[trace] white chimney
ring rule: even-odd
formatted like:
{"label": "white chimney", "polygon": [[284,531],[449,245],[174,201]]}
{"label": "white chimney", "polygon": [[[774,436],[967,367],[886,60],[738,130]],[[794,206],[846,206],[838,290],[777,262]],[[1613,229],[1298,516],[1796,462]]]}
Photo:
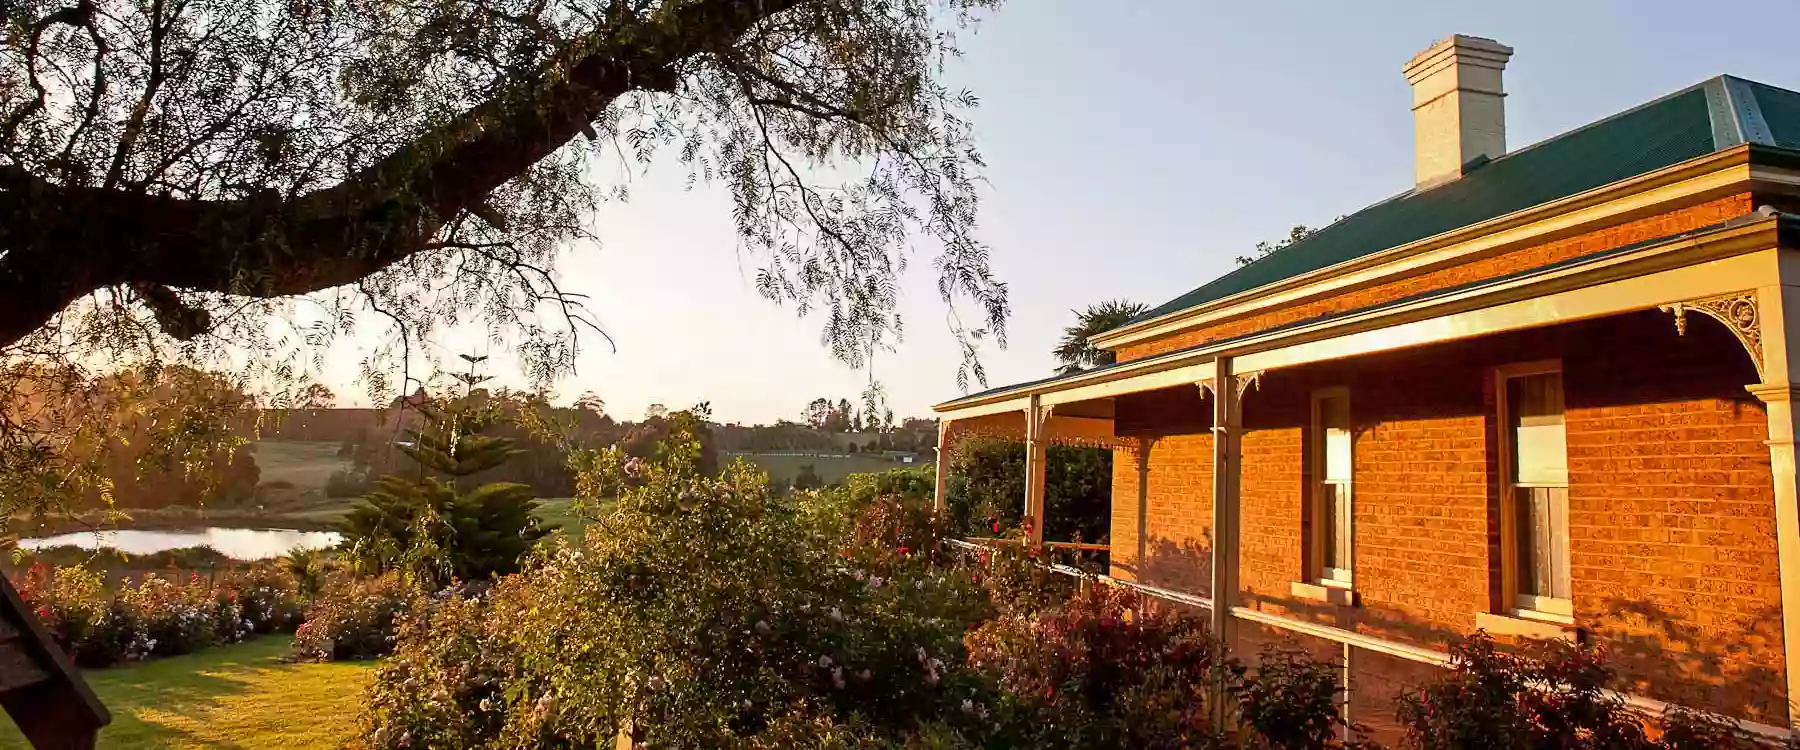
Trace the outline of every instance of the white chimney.
{"label": "white chimney", "polygon": [[1496,158],[1506,153],[1502,73],[1513,49],[1490,39],[1459,35],[1437,42],[1413,58],[1403,70],[1412,88],[1417,188],[1422,189],[1462,176],[1466,164],[1478,157]]}

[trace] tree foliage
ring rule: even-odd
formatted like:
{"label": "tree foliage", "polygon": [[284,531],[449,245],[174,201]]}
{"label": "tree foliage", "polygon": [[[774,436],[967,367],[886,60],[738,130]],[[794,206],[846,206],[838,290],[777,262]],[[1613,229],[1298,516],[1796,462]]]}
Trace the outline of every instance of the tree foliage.
{"label": "tree foliage", "polygon": [[[953,469],[947,500],[953,527],[965,535],[988,536],[1021,523],[1025,492],[1025,446],[1018,442],[980,437],[958,446],[952,455]],[[1051,445],[1047,450],[1046,476],[1045,539],[1052,541],[1102,542],[1108,537],[1111,523],[1112,452],[1102,448]]]}
{"label": "tree foliage", "polygon": [[1088,307],[1085,311],[1074,311],[1078,322],[1066,328],[1052,353],[1059,362],[1058,374],[1068,374],[1116,362],[1116,356],[1113,352],[1101,349],[1089,343],[1091,337],[1125,324],[1148,309],[1146,305],[1125,300],[1108,300]]}
{"label": "tree foliage", "polygon": [[407,432],[410,442],[399,448],[429,476],[384,475],[341,524],[350,558],[362,573],[379,574],[397,569],[427,587],[441,586],[452,579],[477,580],[518,571],[522,559],[549,530],[531,515],[537,505],[530,486],[507,482],[488,483],[467,490],[458,487],[455,480],[497,467],[519,454],[509,439],[482,434],[493,422],[494,411],[464,399],[444,405],[421,405],[427,426]]}
{"label": "tree foliage", "polygon": [[[1287,236],[1275,242],[1263,241],[1257,243],[1253,255],[1247,256],[1240,255],[1235,258],[1235,263],[1240,266],[1244,266],[1303,240],[1318,232],[1320,228],[1310,228],[1304,225],[1296,225],[1290,229]],[[1340,215],[1334,222],[1346,218]]]}
{"label": "tree foliage", "polygon": [[[986,248],[975,238],[981,159],[965,116],[977,97],[947,85],[939,74],[963,24],[998,0],[64,0],[14,0],[0,6],[0,295],[0,358],[48,363],[185,361],[242,370],[276,384],[276,401],[341,337],[374,335],[359,376],[377,403],[416,384],[404,362],[428,352],[433,334],[464,325],[512,343],[531,378],[543,380],[568,371],[596,326],[556,271],[563,252],[596,236],[589,219],[600,201],[627,199],[627,174],[663,163],[729,189],[739,244],[757,260],[757,290],[823,322],[824,340],[836,356],[857,367],[898,341],[897,284],[915,245],[934,249],[938,286],[966,360],[958,381],[985,381],[975,356],[980,340],[1005,342],[1006,288],[990,274]],[[30,452],[6,451],[6,474],[30,471]]]}
{"label": "tree foliage", "polygon": [[29,518],[65,510],[118,510],[179,504],[198,505],[216,499],[243,500],[252,496],[260,475],[252,456],[224,419],[251,401],[240,382],[218,373],[179,366],[132,368],[104,374],[73,366],[17,364],[0,368],[0,459],[9,470],[0,472],[0,511]]}

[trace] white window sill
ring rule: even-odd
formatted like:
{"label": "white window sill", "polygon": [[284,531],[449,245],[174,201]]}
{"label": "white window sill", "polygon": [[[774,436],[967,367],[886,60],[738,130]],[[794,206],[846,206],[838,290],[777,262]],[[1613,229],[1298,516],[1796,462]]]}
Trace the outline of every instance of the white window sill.
{"label": "white window sill", "polygon": [[1353,589],[1337,584],[1328,585],[1317,583],[1308,583],[1295,581],[1290,584],[1290,594],[1298,598],[1319,601],[1346,607],[1356,607],[1356,595]]}
{"label": "white window sill", "polygon": [[1572,622],[1566,623],[1531,617],[1486,612],[1476,613],[1476,627],[1492,635],[1512,636],[1544,640],[1558,640],[1573,641],[1575,636]]}

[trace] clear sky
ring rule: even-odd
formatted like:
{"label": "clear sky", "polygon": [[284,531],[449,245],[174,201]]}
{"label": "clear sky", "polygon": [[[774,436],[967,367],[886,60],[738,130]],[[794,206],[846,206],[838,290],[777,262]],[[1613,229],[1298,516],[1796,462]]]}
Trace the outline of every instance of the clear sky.
{"label": "clear sky", "polygon": [[[996,271],[1011,287],[1010,348],[984,352],[992,386],[1043,377],[1055,367],[1049,351],[1075,308],[1115,296],[1157,305],[1232,269],[1234,257],[1302,222],[1314,226],[1411,187],[1413,169],[1408,85],[1399,71],[1412,55],[1451,33],[1492,37],[1516,49],[1505,73],[1509,148],[1519,148],[1723,73],[1800,89],[1800,0],[1747,0],[1726,5],[1692,0],[1366,1],[1012,0],[962,41],[966,57],[953,63],[950,77],[983,99],[973,118],[990,170],[981,228]],[[576,376],[556,385],[565,398],[591,389],[621,418],[638,418],[651,402],[678,408],[706,399],[722,421],[761,422],[798,417],[805,403],[818,396],[856,400],[869,376],[836,363],[818,341],[820,325],[759,298],[750,283],[757,262],[740,256],[723,187],[683,189],[679,167],[635,178],[630,203],[605,205],[595,223],[604,245],[577,249],[560,266],[569,289],[593,295],[592,308],[619,348],[592,341]],[[926,250],[909,269],[900,306],[908,327],[899,351],[874,362],[897,416],[926,416],[930,405],[956,396],[957,358]]]}

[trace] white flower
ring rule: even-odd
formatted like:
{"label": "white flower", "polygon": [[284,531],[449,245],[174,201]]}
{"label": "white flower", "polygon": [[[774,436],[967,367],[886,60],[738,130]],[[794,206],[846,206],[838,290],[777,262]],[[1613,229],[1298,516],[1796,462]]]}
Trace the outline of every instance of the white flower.
{"label": "white flower", "polygon": [[916,646],[915,652],[918,659],[922,665],[927,663],[929,656],[923,646]]}
{"label": "white flower", "polygon": [[868,580],[868,585],[871,590],[877,590],[883,585],[884,581],[881,577],[875,576],[871,576]]}
{"label": "white flower", "polygon": [[484,698],[479,702],[479,707],[482,712],[488,712],[492,710],[492,703],[491,698]]}
{"label": "white flower", "polygon": [[844,618],[839,608],[834,606],[829,610],[828,615],[831,619],[838,622],[842,622]]}
{"label": "white flower", "polygon": [[540,697],[536,705],[537,710],[542,713],[548,714],[554,712],[556,705],[555,697],[551,694],[547,693]]}
{"label": "white flower", "polygon": [[834,662],[829,655],[822,655],[817,661],[818,666],[821,668],[830,668]]}
{"label": "white flower", "polygon": [[972,699],[964,699],[961,705],[961,709],[966,713],[973,713],[974,709],[974,705]]}
{"label": "white flower", "polygon": [[754,626],[757,633],[764,635],[768,635],[772,630],[771,626],[764,620],[758,620]]}
{"label": "white flower", "polygon": [[810,613],[811,609],[810,603],[802,603],[799,608],[801,612],[806,613]]}
{"label": "white flower", "polygon": [[915,579],[914,584],[915,590],[924,590],[924,583],[923,579]]}
{"label": "white flower", "polygon": [[842,667],[833,668],[831,675],[832,682],[835,688],[842,690],[845,686]]}
{"label": "white flower", "polygon": [[869,681],[872,677],[872,673],[870,669],[866,668],[858,672],[857,676],[860,681]]}

